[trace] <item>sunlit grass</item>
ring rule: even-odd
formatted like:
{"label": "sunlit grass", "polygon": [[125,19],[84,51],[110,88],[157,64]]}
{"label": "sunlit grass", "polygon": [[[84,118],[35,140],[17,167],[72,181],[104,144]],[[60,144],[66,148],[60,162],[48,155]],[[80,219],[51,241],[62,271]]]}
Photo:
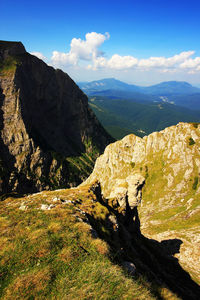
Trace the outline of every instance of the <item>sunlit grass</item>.
{"label": "sunlit grass", "polygon": [[[139,279],[133,280],[126,275],[120,266],[115,265],[110,259],[112,255],[109,247],[107,243],[99,238],[94,238],[91,233],[91,225],[83,221],[87,218],[82,213],[82,209],[95,220],[97,225],[102,228],[102,233],[105,229],[105,235],[109,234],[105,224],[105,220],[108,213],[108,209],[96,201],[96,196],[85,186],[80,192],[75,189],[50,192],[46,192],[19,199],[9,198],[0,204],[0,298],[5,299],[124,299],[153,299],[148,284],[144,285]],[[53,203],[55,207],[49,210],[41,210],[41,204],[49,205]],[[71,200],[75,203],[61,204],[61,199]],[[23,202],[23,209],[20,208]]]}

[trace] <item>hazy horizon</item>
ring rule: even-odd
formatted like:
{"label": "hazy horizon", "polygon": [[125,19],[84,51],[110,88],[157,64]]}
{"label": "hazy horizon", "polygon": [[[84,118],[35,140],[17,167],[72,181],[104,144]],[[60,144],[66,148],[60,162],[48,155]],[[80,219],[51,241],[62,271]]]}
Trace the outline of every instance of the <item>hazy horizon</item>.
{"label": "hazy horizon", "polygon": [[[125,83],[131,85],[137,85],[142,87],[146,87],[159,84],[164,82],[162,81],[159,81],[153,84],[148,84],[144,85],[140,84],[135,84],[134,82],[124,81],[126,80],[121,80],[117,78],[113,77],[109,77],[103,78],[103,77],[101,78],[92,80],[82,81],[75,81],[78,83],[89,83],[95,81],[99,81],[107,79],[114,79]],[[172,81],[181,82],[185,82],[191,84],[192,86],[200,88],[200,84],[195,85],[188,82],[187,81],[175,80],[171,79],[173,80],[169,80],[163,81],[165,82],[174,82]]]}

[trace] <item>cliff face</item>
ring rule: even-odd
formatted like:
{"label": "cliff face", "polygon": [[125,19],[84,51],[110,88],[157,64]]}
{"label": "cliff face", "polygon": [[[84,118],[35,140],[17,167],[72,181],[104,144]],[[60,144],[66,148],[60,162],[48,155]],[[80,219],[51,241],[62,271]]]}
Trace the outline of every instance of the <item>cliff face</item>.
{"label": "cliff face", "polygon": [[21,43],[13,42],[2,42],[0,44],[0,122],[1,136],[0,141],[1,193],[12,191],[25,192],[29,192],[37,190],[74,185],[81,182],[91,171],[95,159],[104,148],[112,139],[105,131],[88,106],[88,101],[86,96],[78,87],[69,76],[60,70],[56,70],[48,66],[42,61],[26,52],[25,48]]}
{"label": "cliff face", "polygon": [[175,255],[179,258],[184,269],[188,270],[193,277],[198,281],[200,266],[199,254],[200,232],[199,222],[200,202],[200,187],[199,183],[200,165],[200,125],[196,124],[179,123],[178,125],[167,128],[160,132],[155,132],[143,138],[139,138],[134,135],[127,136],[121,140],[109,145],[105,150],[104,154],[97,159],[94,170],[90,177],[87,179],[86,184],[91,183],[97,180],[101,183],[103,196],[111,201],[116,197],[122,212],[128,201],[130,207],[138,206],[140,220],[142,233],[146,236],[160,241],[168,239],[179,239],[183,242],[181,245],[180,253]]}

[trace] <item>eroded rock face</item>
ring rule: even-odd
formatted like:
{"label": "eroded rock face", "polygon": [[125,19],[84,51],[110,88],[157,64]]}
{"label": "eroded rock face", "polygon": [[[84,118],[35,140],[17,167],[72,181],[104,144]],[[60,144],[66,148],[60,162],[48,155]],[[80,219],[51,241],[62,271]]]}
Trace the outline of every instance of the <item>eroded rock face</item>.
{"label": "eroded rock face", "polygon": [[[140,138],[134,135],[129,135],[121,140],[107,146],[103,154],[97,160],[93,172],[85,183],[91,183],[98,180],[101,185],[104,198],[116,198],[120,206],[124,207],[126,195],[131,207],[137,206],[140,201],[141,205],[138,206],[142,233],[147,237],[161,240],[166,239],[177,238],[183,241],[180,252],[177,256],[179,259],[184,269],[191,271],[195,278],[199,276],[200,265],[199,256],[197,258],[197,249],[199,249],[200,233],[199,217],[198,217],[200,206],[200,125],[196,124],[180,123],[178,125],[167,128],[160,132],[155,132],[147,136]],[[192,256],[193,264],[187,259],[187,252]]]}
{"label": "eroded rock face", "polygon": [[133,174],[135,175],[130,175],[124,179],[120,179],[116,180],[116,184],[112,189],[110,194],[110,198],[115,198],[117,199],[120,206],[120,207],[125,208],[127,204],[125,199],[127,199],[129,206],[132,209],[140,203],[142,198],[142,188],[145,182],[145,178],[139,174]]}
{"label": "eroded rock face", "polygon": [[[27,53],[24,47],[21,43],[13,42],[0,42],[0,124],[1,136],[0,141],[1,193],[12,191],[29,192],[57,187],[74,185],[81,182],[92,169],[93,162],[96,157],[112,139],[105,131],[88,106],[88,101],[86,96],[68,75],[60,70],[56,70],[48,66],[40,59]],[[80,160],[73,157],[84,155]]]}

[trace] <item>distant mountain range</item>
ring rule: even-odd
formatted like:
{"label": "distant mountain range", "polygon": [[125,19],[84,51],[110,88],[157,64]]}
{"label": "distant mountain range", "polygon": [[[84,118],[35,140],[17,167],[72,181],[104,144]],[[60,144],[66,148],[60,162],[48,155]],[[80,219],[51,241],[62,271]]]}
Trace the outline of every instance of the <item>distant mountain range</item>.
{"label": "distant mountain range", "polygon": [[158,102],[166,102],[180,106],[196,110],[196,109],[200,109],[200,88],[195,87],[188,83],[183,81],[172,81],[164,82],[154,85],[148,87],[144,87],[135,85],[131,85],[115,79],[113,78],[109,78],[90,82],[79,82],[78,85],[87,95],[92,96],[105,96],[110,98],[121,99],[130,99],[136,102],[144,103],[149,101]]}
{"label": "distant mountain range", "polygon": [[165,95],[173,93],[176,94],[185,94],[200,93],[200,88],[195,87],[188,83],[183,81],[172,81],[162,82],[158,84],[146,87],[129,84],[113,78],[108,78],[104,79],[90,82],[79,82],[78,84],[81,89],[91,93],[91,92],[109,90],[116,90],[134,92],[144,93],[158,95],[164,94]]}
{"label": "distant mountain range", "polygon": [[108,78],[104,79],[90,82],[82,82],[78,83],[79,87],[83,90],[89,92],[101,91],[106,90],[114,90],[129,91],[133,92],[133,91],[137,92],[141,92],[141,88],[140,87],[135,85],[131,85],[115,79],[113,78]]}

